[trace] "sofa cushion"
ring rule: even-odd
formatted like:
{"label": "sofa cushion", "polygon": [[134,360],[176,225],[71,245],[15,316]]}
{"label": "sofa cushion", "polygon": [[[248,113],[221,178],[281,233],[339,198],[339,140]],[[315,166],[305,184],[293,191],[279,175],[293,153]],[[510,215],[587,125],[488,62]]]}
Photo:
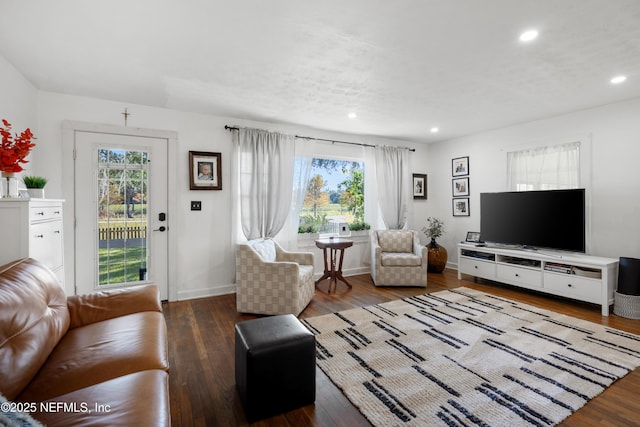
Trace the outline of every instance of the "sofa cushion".
{"label": "sofa cushion", "polygon": [[381,262],[382,266],[420,266],[422,262],[422,258],[412,253],[382,253],[381,258]]}
{"label": "sofa cushion", "polygon": [[409,230],[385,230],[383,231],[378,231],[378,239],[382,252],[394,252],[413,253],[413,232]]}
{"label": "sofa cushion", "polygon": [[158,312],[140,312],[95,323],[69,330],[51,354],[47,362],[32,382],[19,397],[22,401],[38,401],[48,399],[124,375],[139,371],[153,369],[168,370],[166,330],[163,314]]}
{"label": "sofa cushion", "polygon": [[[50,427],[77,426],[107,427],[116,426],[170,426],[170,420],[168,377],[168,373],[162,370],[147,370],[123,376],[55,397],[50,402],[55,405],[66,404],[78,407],[77,411],[69,411],[55,410],[44,412],[37,412],[30,415]],[[88,411],[82,411],[82,404],[86,405]]]}
{"label": "sofa cushion", "polygon": [[256,239],[247,243],[259,254],[263,261],[268,262],[276,262],[276,249],[274,243],[271,239]]}
{"label": "sofa cushion", "polygon": [[13,401],[34,377],[68,329],[70,320],[64,291],[51,271],[38,261],[31,259],[24,259],[0,267],[0,392]]}
{"label": "sofa cushion", "polygon": [[113,289],[82,295],[75,295],[67,297],[67,305],[70,316],[70,329],[89,324],[121,316],[144,311],[153,311],[162,312],[162,307],[158,287],[152,284],[125,287],[121,289]]}

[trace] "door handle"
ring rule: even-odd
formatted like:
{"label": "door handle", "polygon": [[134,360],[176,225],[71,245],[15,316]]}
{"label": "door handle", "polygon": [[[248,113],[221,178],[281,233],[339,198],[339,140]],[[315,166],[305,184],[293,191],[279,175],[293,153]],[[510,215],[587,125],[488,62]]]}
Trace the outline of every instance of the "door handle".
{"label": "door handle", "polygon": [[158,231],[162,232],[166,231],[167,228],[165,226],[161,226],[157,229],[152,230],[154,231]]}

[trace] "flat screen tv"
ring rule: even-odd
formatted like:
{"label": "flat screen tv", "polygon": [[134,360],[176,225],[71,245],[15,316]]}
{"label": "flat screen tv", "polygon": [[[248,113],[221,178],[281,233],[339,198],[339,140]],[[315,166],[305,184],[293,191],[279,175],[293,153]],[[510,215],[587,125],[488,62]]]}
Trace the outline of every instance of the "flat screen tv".
{"label": "flat screen tv", "polygon": [[585,189],[580,189],[516,192],[481,193],[481,222],[480,226],[481,238],[484,242],[498,244],[521,246],[527,248],[544,248],[578,252],[585,252]]}

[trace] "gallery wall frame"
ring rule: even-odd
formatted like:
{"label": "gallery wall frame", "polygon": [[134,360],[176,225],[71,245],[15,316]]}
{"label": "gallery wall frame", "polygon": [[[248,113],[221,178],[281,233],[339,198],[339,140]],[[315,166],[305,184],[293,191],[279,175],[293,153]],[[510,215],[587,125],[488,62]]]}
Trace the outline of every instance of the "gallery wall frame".
{"label": "gallery wall frame", "polygon": [[457,198],[452,200],[452,204],[453,216],[456,217],[470,216],[469,198]]}
{"label": "gallery wall frame", "polygon": [[456,177],[457,176],[464,176],[469,175],[469,156],[464,156],[466,157],[461,157],[452,159],[452,176]]}
{"label": "gallery wall frame", "polygon": [[452,196],[455,197],[470,196],[469,181],[469,177],[465,177],[463,178],[456,178],[452,179]]}
{"label": "gallery wall frame", "polygon": [[427,199],[427,174],[413,174],[413,199]]}
{"label": "gallery wall frame", "polygon": [[222,190],[221,153],[215,152],[189,151],[189,170],[190,190]]}

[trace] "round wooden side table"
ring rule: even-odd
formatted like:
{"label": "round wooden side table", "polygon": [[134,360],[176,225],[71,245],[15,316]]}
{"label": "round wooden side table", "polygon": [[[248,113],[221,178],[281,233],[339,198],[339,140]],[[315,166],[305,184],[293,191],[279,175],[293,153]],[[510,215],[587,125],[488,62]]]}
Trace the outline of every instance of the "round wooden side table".
{"label": "round wooden side table", "polygon": [[[342,268],[344,256],[344,250],[353,245],[353,241],[341,238],[323,238],[315,241],[316,246],[324,251],[324,273],[322,277],[315,282],[316,287],[322,281],[326,279],[331,279],[327,293],[331,293],[332,286],[335,292],[338,280],[343,281],[349,288],[353,288],[342,275]],[[336,261],[338,261],[337,268],[336,265]]]}

